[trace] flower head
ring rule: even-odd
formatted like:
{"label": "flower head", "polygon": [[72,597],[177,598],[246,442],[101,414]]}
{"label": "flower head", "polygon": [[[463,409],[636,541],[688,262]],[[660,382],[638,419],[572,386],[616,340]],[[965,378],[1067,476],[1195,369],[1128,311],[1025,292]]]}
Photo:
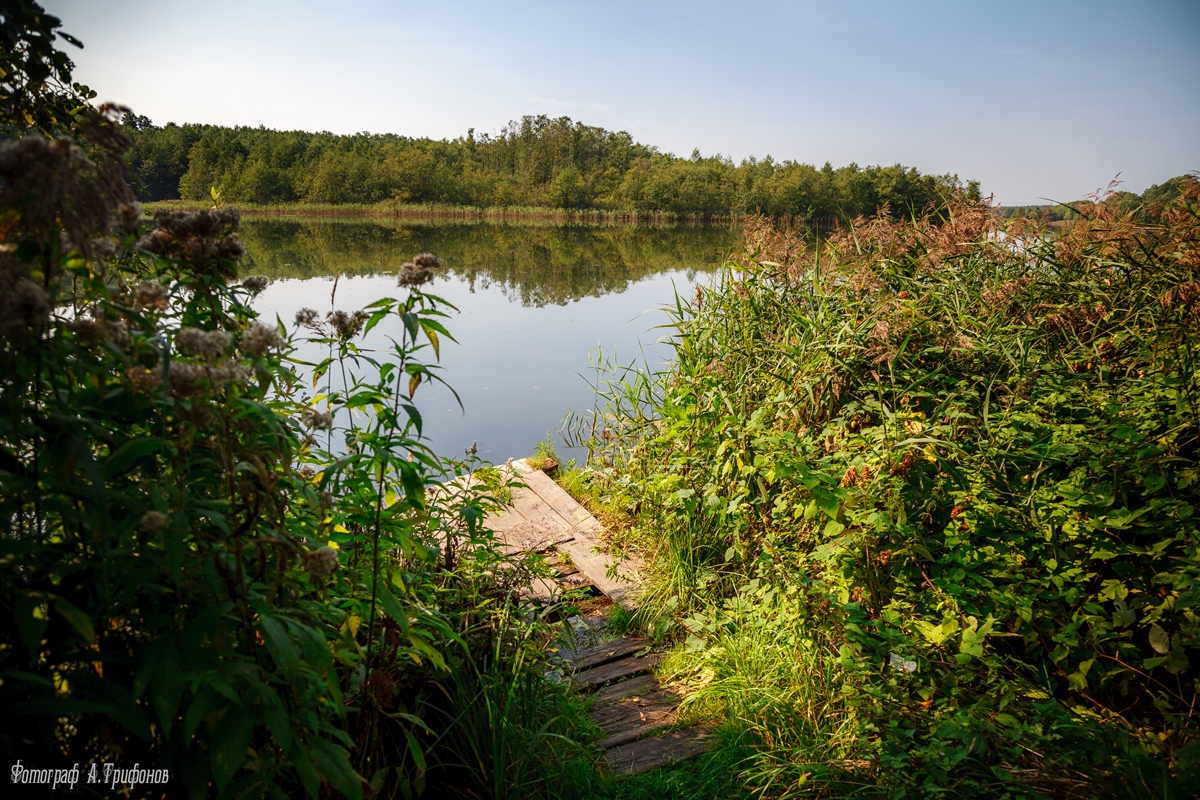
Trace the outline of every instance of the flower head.
{"label": "flower head", "polygon": [[243,332],[240,343],[240,347],[243,352],[249,355],[261,357],[272,351],[281,349],[285,346],[285,342],[279,332],[275,327],[256,322],[252,322],[248,328]]}
{"label": "flower head", "polygon": [[326,546],[304,553],[302,557],[303,568],[311,575],[318,578],[328,578],[335,572],[338,566],[338,560],[337,551],[330,547]]}

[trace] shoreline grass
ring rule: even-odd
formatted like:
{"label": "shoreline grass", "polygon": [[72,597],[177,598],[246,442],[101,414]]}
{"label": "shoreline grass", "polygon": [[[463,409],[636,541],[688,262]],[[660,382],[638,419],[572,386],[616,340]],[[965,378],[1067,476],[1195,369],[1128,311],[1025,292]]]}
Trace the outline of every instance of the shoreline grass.
{"label": "shoreline grass", "polygon": [[[740,215],[683,214],[626,210],[571,209],[531,206],[508,206],[486,207],[446,204],[415,204],[388,202],[374,204],[360,203],[343,204],[294,202],[273,204],[243,203],[227,203],[238,208],[244,217],[298,217],[308,219],[382,219],[440,223],[562,224],[601,225],[681,225],[740,224],[747,218]],[[193,211],[211,208],[214,203],[204,200],[166,200],[146,202],[142,206],[148,211],[175,209]]]}

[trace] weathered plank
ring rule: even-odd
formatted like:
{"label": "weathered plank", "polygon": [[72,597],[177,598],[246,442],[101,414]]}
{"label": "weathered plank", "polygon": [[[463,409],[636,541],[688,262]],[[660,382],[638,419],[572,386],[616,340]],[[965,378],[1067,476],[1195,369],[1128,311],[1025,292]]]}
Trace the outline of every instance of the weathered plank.
{"label": "weathered plank", "polygon": [[574,652],[563,654],[572,665],[576,673],[629,656],[646,647],[650,643],[645,639],[624,638],[617,640],[606,642]]}
{"label": "weathered plank", "polygon": [[659,686],[657,679],[652,675],[646,674],[637,676],[621,682],[611,684],[597,690],[593,696],[593,708],[597,709],[605,705],[618,702],[625,698],[636,696],[655,691]]}
{"label": "weathered plank", "polygon": [[630,774],[636,774],[663,764],[697,755],[708,749],[711,743],[708,732],[703,726],[695,725],[658,736],[643,739],[609,749],[605,752],[604,759],[610,768]]}
{"label": "weathered plank", "polygon": [[618,564],[618,580],[608,578],[609,566],[613,563],[608,557],[594,553],[595,543],[581,534],[575,540],[558,543],[558,549],[568,555],[581,572],[587,576],[593,584],[616,603],[626,608],[632,608],[634,599],[632,593],[634,586],[634,577],[630,570]]}
{"label": "weathered plank", "polygon": [[572,676],[572,681],[577,688],[584,689],[601,686],[605,683],[645,672],[659,662],[660,658],[656,653],[643,657],[629,657],[577,673]]}
{"label": "weathered plank", "polygon": [[564,519],[581,531],[597,536],[604,529],[591,513],[568,494],[551,478],[538,469],[521,477],[525,484]]}
{"label": "weathered plank", "polygon": [[600,747],[607,748],[622,745],[644,737],[649,728],[669,723],[677,707],[677,699],[674,694],[666,690],[659,690],[648,695],[628,698],[616,704],[608,705],[592,713],[592,721],[605,732],[608,736],[599,743]]}
{"label": "weathered plank", "polygon": [[512,506],[525,518],[544,530],[554,543],[568,541],[577,535],[577,530],[533,491],[527,488],[515,488],[513,492]]}

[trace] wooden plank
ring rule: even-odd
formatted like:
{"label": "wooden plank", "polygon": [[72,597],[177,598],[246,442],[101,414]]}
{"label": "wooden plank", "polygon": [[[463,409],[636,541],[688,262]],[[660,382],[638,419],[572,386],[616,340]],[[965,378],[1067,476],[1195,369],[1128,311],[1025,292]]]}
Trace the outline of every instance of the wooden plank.
{"label": "wooden plank", "polygon": [[577,534],[576,529],[562,517],[533,491],[527,488],[518,488],[513,490],[513,507],[519,511],[527,520],[545,530],[554,543],[572,540]]}
{"label": "wooden plank", "polygon": [[645,691],[634,693],[619,700],[594,707],[591,716],[594,722],[606,732],[610,732],[621,725],[621,721],[632,716],[636,716],[639,711],[652,710],[659,708],[673,709],[678,705],[679,699],[678,695],[670,689],[663,688],[652,683]]}
{"label": "wooden plank", "polygon": [[573,684],[581,690],[600,686],[607,682],[616,680],[647,671],[659,661],[660,657],[656,653],[643,657],[629,657],[574,674],[572,678]]}
{"label": "wooden plank", "polygon": [[541,470],[537,470],[524,475],[522,481],[565,520],[580,530],[588,533],[597,538],[604,529],[591,513],[573,498],[554,481]]}
{"label": "wooden plank", "polygon": [[596,691],[593,697],[593,708],[597,709],[605,705],[618,702],[625,698],[639,695],[655,691],[659,686],[656,676],[647,674],[637,676],[624,681],[606,686]]}
{"label": "wooden plank", "polygon": [[705,751],[712,745],[708,732],[703,726],[695,725],[665,734],[614,747],[605,752],[604,759],[610,768],[630,774],[636,774],[670,762],[692,757]]}
{"label": "wooden plank", "polygon": [[677,707],[676,697],[665,689],[650,695],[637,698],[630,698],[618,704],[606,706],[592,715],[593,722],[609,735],[598,743],[604,749],[625,744],[645,737],[648,729],[669,723]]}
{"label": "wooden plank", "polygon": [[593,552],[596,543],[581,534],[575,540],[558,543],[558,550],[566,553],[583,574],[601,591],[622,607],[632,609],[634,605],[632,594],[634,573],[628,567],[618,566],[618,581],[608,578],[609,565],[613,563],[611,559]]}
{"label": "wooden plank", "polygon": [[672,705],[659,704],[632,712],[628,716],[611,724],[611,730],[605,730],[609,735],[597,743],[600,748],[607,749],[624,745],[646,738],[647,732],[651,727],[669,725],[673,713],[677,708]]}
{"label": "wooden plank", "polygon": [[564,655],[572,665],[576,673],[623,658],[647,647],[650,643],[644,639],[624,638],[603,643]]}

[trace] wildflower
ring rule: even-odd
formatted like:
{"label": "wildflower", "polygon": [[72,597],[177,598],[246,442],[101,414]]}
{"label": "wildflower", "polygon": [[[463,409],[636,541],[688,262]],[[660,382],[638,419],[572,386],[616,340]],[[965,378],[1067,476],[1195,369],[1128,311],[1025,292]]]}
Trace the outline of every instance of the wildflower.
{"label": "wildflower", "polygon": [[198,394],[201,388],[201,383],[206,377],[204,369],[198,365],[185,362],[173,361],[170,366],[169,373],[170,392],[176,397],[183,398]]}
{"label": "wildflower", "polygon": [[405,287],[414,287],[429,282],[433,277],[433,271],[441,266],[441,260],[429,253],[424,253],[415,257],[412,262],[406,263],[401,266],[398,275],[398,285]]}
{"label": "wildflower", "polygon": [[278,350],[284,347],[285,343],[277,328],[253,321],[242,335],[240,345],[243,352],[249,355],[261,357],[274,350]]}
{"label": "wildflower", "polygon": [[202,365],[177,361],[171,363],[169,378],[171,391],[174,396],[184,398],[200,394],[205,387],[216,390],[232,385],[244,386],[248,383],[252,373],[248,367],[234,360],[227,360],[218,365]]}
{"label": "wildflower", "polygon": [[266,276],[257,275],[255,276],[249,276],[242,281],[242,287],[247,289],[253,294],[259,294],[269,285],[270,281]]}
{"label": "wildflower", "polygon": [[244,386],[249,383],[252,373],[251,369],[238,361],[229,359],[216,367],[208,370],[208,376],[213,385],[218,387],[230,385]]}
{"label": "wildflower", "polygon": [[311,575],[318,578],[328,578],[335,572],[338,566],[337,551],[330,547],[325,546],[318,549],[304,553],[302,557],[303,568]]}
{"label": "wildflower", "polygon": [[299,310],[295,316],[295,323],[300,326],[309,327],[313,327],[317,324],[318,312],[311,308],[306,307]]}
{"label": "wildflower", "polygon": [[321,505],[326,508],[331,508],[333,504],[333,495],[331,491],[326,490],[321,493]]}
{"label": "wildflower", "polygon": [[234,262],[245,254],[245,249],[238,239],[236,231],[240,224],[240,216],[236,209],[224,208],[195,212],[168,210],[158,212],[155,217],[158,227],[138,240],[137,247],[156,255],[189,263],[200,272],[201,267],[221,278],[231,279],[236,273]]}
{"label": "wildflower", "polygon": [[310,465],[304,465],[300,470],[301,476],[307,480],[311,480],[316,474],[316,470]]}
{"label": "wildflower", "polygon": [[138,524],[138,529],[144,533],[153,534],[159,533],[166,529],[170,524],[170,517],[163,513],[155,510],[145,511]]}
{"label": "wildflower", "polygon": [[40,326],[50,314],[50,302],[42,286],[28,278],[19,278],[11,289],[11,293],[4,299],[5,311],[4,327],[13,334],[19,334]]}
{"label": "wildflower", "polygon": [[362,311],[355,312],[353,315],[341,310],[332,313],[330,320],[333,327],[338,336],[347,340],[361,332],[369,315]]}
{"label": "wildflower", "polygon": [[223,355],[229,348],[232,339],[228,332],[218,330],[208,331],[187,327],[179,330],[175,338],[175,343],[179,352],[188,355],[198,356],[207,360],[215,360]]}
{"label": "wildflower", "polygon": [[143,212],[140,203],[133,201],[120,204],[117,210],[117,222],[126,231],[135,231],[141,223],[143,218]]}
{"label": "wildflower", "polygon": [[80,319],[71,323],[70,327],[82,341],[89,343],[107,342],[123,349],[130,343],[130,336],[123,320],[116,321],[101,317],[94,319]]}
{"label": "wildflower", "polygon": [[158,310],[166,310],[168,292],[167,287],[157,281],[147,280],[138,283],[134,296],[138,306],[146,308],[154,308]]}
{"label": "wildflower", "polygon": [[135,366],[130,368],[126,371],[126,375],[132,384],[135,391],[142,393],[149,393],[158,389],[162,384],[162,379],[161,372],[157,369],[152,370],[142,367]]}
{"label": "wildflower", "polygon": [[332,414],[318,411],[314,409],[310,409],[306,414],[304,420],[306,425],[315,428],[331,428],[333,423],[333,418]]}

